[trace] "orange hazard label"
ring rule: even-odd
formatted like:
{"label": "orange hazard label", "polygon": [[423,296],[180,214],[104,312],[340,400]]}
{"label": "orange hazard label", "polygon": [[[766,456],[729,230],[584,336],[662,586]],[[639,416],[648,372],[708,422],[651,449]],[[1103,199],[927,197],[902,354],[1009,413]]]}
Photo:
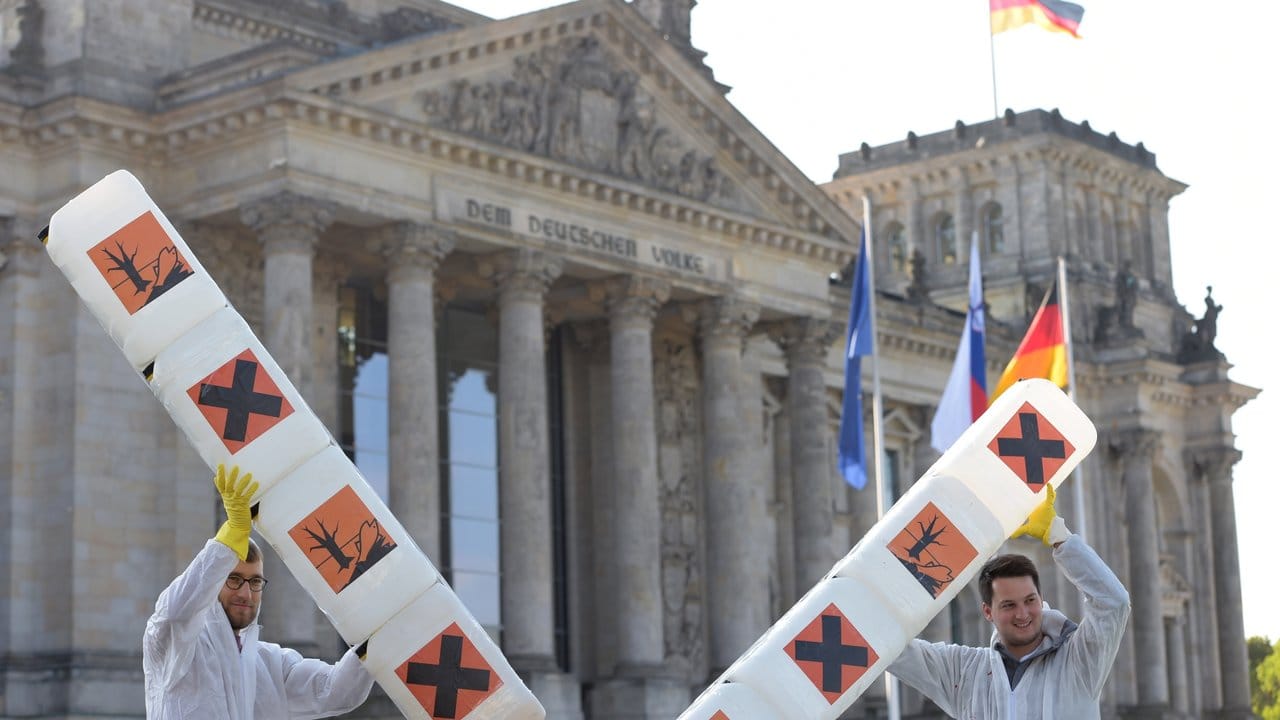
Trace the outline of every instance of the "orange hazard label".
{"label": "orange hazard label", "polygon": [[189,265],[151,211],[147,211],[87,251],[90,259],[109,284],[128,312],[132,315],[194,273]]}
{"label": "orange hazard label", "polygon": [[833,602],[784,647],[785,654],[792,659],[829,703],[833,704],[877,662],[879,656]]}
{"label": "orange hazard label", "polygon": [[335,593],[343,590],[396,547],[367,506],[349,484],[341,489],[290,530],[289,535],[303,552]]}
{"label": "orange hazard label", "polygon": [[890,551],[932,597],[936,597],[977,557],[977,551],[968,540],[931,501],[897,534],[887,547]]}
{"label": "orange hazard label", "polygon": [[501,679],[458,625],[454,623],[396,669],[396,674],[432,718],[438,720],[461,720],[502,686]]}

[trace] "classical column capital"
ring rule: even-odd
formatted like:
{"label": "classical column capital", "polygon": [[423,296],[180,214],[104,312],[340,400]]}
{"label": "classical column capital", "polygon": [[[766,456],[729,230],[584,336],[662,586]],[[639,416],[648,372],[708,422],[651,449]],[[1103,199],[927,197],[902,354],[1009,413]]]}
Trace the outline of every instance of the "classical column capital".
{"label": "classical column capital", "polygon": [[379,249],[388,261],[388,280],[393,283],[403,279],[424,273],[433,274],[440,263],[456,247],[456,238],[452,232],[430,225],[412,222],[398,222],[383,228],[379,238]]}
{"label": "classical column capital", "polygon": [[1192,478],[1207,483],[1230,482],[1232,475],[1232,468],[1242,457],[1242,452],[1235,448],[1226,446],[1190,448],[1184,449],[1184,461]]}
{"label": "classical column capital", "polygon": [[610,318],[616,321],[639,320],[651,322],[657,311],[669,298],[671,287],[669,282],[661,279],[630,275],[624,275],[601,281],[600,286]]}
{"label": "classical column capital", "polygon": [[310,252],[319,236],[333,221],[337,205],[330,202],[300,195],[290,190],[245,204],[240,210],[241,221],[255,232],[267,250],[286,252]]}
{"label": "classical column capital", "polygon": [[767,327],[768,335],[785,351],[788,365],[791,369],[800,364],[823,364],[832,344],[838,338],[838,327],[831,319],[818,317],[796,317],[770,323]]}
{"label": "classical column capital", "polygon": [[1106,437],[1108,449],[1124,463],[1139,461],[1151,462],[1161,443],[1162,434],[1153,430],[1139,427],[1112,431]]}
{"label": "classical column capital", "polygon": [[541,301],[551,283],[560,275],[564,264],[560,258],[538,251],[527,249],[519,249],[487,256],[478,260],[478,269],[481,275],[490,279],[499,287],[499,304],[514,300]]}
{"label": "classical column capital", "polygon": [[741,343],[759,318],[759,307],[736,296],[721,296],[702,301],[698,307],[698,318],[699,330],[705,340]]}

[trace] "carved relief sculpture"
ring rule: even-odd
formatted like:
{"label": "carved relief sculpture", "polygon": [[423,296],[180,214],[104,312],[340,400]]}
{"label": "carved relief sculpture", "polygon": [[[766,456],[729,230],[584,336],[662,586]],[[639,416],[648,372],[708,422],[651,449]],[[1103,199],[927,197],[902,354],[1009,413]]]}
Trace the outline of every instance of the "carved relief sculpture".
{"label": "carved relief sculpture", "polygon": [[659,125],[653,97],[644,91],[635,72],[620,70],[596,37],[573,37],[516,59],[509,79],[486,81],[460,80],[424,96],[424,109],[432,120],[451,130],[480,137],[519,150],[539,154],[592,170],[613,174],[687,197],[741,210],[739,200],[714,157],[690,148],[669,128]]}

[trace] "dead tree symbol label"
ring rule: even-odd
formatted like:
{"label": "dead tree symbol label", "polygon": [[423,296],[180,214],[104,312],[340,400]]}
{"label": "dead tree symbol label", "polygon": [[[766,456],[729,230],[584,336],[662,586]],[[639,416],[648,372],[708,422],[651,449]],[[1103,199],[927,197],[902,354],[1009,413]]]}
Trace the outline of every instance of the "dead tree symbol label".
{"label": "dead tree symbol label", "polygon": [[193,274],[192,269],[151,211],[147,211],[87,251],[91,260],[131,316]]}
{"label": "dead tree symbol label", "polygon": [[949,518],[931,501],[915,515],[886,547],[930,595],[935,598],[954,580],[958,573],[970,564],[977,557],[977,551],[964,535],[959,532]]}
{"label": "dead tree symbol label", "polygon": [[383,529],[378,521],[353,488],[348,485],[341,489],[290,530],[289,535],[335,593],[341,592],[394,549],[396,545]]}

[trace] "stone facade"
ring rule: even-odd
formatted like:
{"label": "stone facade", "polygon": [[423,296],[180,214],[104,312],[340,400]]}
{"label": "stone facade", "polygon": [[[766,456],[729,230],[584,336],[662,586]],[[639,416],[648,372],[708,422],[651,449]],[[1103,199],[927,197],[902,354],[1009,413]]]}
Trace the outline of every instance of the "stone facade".
{"label": "stone facade", "polygon": [[[877,265],[886,363],[885,411],[928,417],[944,376],[910,377],[922,363],[936,370],[936,330],[954,325],[966,303],[968,243],[980,242],[987,314],[989,380],[1001,372],[1055,274],[1055,257],[1065,258],[1078,401],[1100,429],[1099,446],[1064,490],[1058,505],[1072,528],[1084,534],[1124,581],[1134,603],[1130,627],[1104,697],[1104,717],[1248,717],[1249,703],[1230,469],[1239,456],[1233,445],[1230,414],[1258,393],[1227,378],[1229,365],[1206,338],[1215,333],[1216,306],[1208,298],[1205,315],[1196,319],[1173,297],[1167,216],[1169,200],[1186,187],[1158,172],[1154,154],[1047,111],[1032,111],[926,136],[910,135],[901,143],[847,153],[827,191],[862,222],[864,195],[870,199]],[[964,608],[952,613],[952,622],[935,621],[925,633],[937,639],[984,640],[990,626]],[[1080,600],[1056,573],[1044,579],[1045,598],[1075,614]],[[904,437],[898,457],[920,459],[919,439]],[[907,693],[910,712],[930,716],[926,703]],[[925,466],[908,462],[901,472],[909,478]],[[951,346],[958,328],[940,338]]]}
{"label": "stone facade", "polygon": [[[147,0],[118,13],[114,5],[67,0],[0,2],[0,381],[0,717],[141,717],[140,636],[156,595],[216,529],[220,516],[207,471],[32,239],[58,206],[109,171],[125,166],[140,178],[324,422],[371,478],[383,466],[387,503],[473,607],[554,718],[672,718],[876,521],[874,495],[849,491],[833,469],[847,288],[831,280],[854,260],[864,193],[875,205],[886,439],[900,491],[934,459],[926,427],[952,361],[964,295],[963,238],[1000,227],[999,252],[984,252],[993,360],[1009,356],[1059,254],[1068,256],[1080,402],[1106,433],[1082,472],[1081,527],[1135,593],[1135,623],[1106,694],[1107,716],[1243,716],[1248,701],[1231,490],[1232,412],[1257,392],[1229,381],[1207,317],[1195,320],[1171,295],[1166,204],[1183,187],[1159,173],[1152,155],[1041,111],[851,154],[825,189],[811,183],[730,105],[688,36],[689,0],[583,1],[496,22],[437,1]],[[285,572],[275,572],[263,612],[264,637],[328,658],[342,650],[336,635]],[[457,528],[467,522],[464,477],[493,473],[493,597],[470,588]],[[973,643],[986,638],[971,589],[926,632]],[[384,445],[369,447],[359,382],[384,358]],[[488,460],[460,461],[477,426],[492,444]],[[850,712],[868,718],[884,708],[877,690]],[[358,717],[393,713],[377,693]],[[950,216],[950,246],[932,231]],[[493,407],[463,406],[465,389]],[[929,711],[908,694],[911,715]]]}

